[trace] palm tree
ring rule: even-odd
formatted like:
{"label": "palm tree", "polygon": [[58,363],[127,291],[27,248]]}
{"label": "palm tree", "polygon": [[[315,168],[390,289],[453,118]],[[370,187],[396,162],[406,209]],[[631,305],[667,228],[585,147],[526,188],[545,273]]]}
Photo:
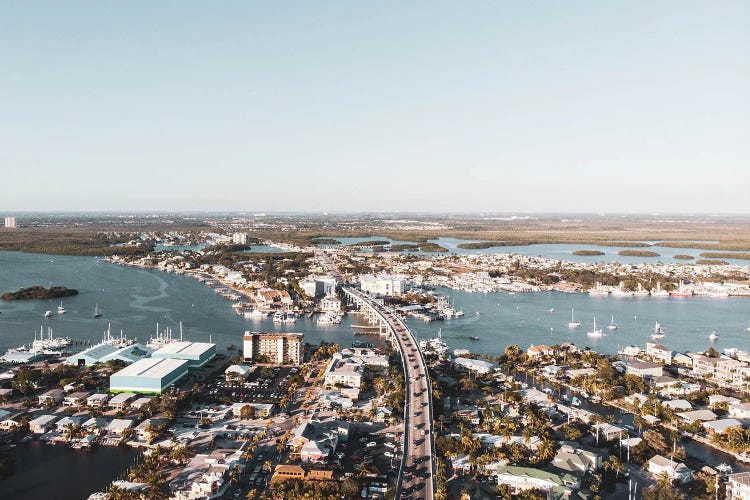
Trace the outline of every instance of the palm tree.
{"label": "palm tree", "polygon": [[551,459],[555,456],[556,450],[555,443],[550,439],[544,438],[546,439],[541,440],[536,450],[538,458],[543,461]]}

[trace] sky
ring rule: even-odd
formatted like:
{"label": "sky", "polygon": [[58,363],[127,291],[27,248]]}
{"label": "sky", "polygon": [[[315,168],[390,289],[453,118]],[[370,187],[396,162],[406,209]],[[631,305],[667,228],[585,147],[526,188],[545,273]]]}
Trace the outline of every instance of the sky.
{"label": "sky", "polygon": [[609,1],[605,2],[405,1],[196,2],[182,1],[0,2],[0,211],[143,210],[267,211],[662,212],[748,213],[750,183],[750,1]]}

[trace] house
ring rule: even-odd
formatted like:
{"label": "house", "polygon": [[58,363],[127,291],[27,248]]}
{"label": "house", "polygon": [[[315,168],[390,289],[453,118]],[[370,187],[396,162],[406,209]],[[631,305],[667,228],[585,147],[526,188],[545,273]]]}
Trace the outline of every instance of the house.
{"label": "house", "polygon": [[569,498],[575,490],[580,487],[580,481],[576,476],[565,473],[557,474],[541,470],[528,467],[506,466],[498,466],[493,472],[497,479],[497,485],[505,484],[509,486],[513,495],[517,495],[524,490],[537,489],[545,493],[548,499],[559,500]]}
{"label": "house", "polygon": [[700,377],[713,376],[718,358],[709,357],[702,354],[690,353],[689,355],[692,360],[692,371],[695,376]]}
{"label": "house", "polygon": [[727,475],[726,490],[726,500],[747,500],[750,496],[750,472],[742,472],[738,473]]}
{"label": "house", "polygon": [[570,474],[581,476],[590,471],[598,470],[603,462],[601,456],[593,452],[583,450],[566,444],[560,448],[550,465],[555,468]]}
{"label": "house", "polygon": [[247,365],[239,365],[235,364],[228,367],[225,371],[225,378],[227,382],[236,381],[244,381],[248,377],[251,372],[251,367]]}
{"label": "house", "polygon": [[566,370],[565,375],[569,377],[571,380],[580,377],[587,377],[592,375],[596,373],[596,370],[593,368],[583,368],[579,369],[574,369]]}
{"label": "house", "polygon": [[87,397],[86,403],[89,407],[98,408],[102,408],[106,405],[109,398],[108,394],[99,393],[95,393]]}
{"label": "house", "polygon": [[165,418],[149,418],[144,420],[139,424],[135,428],[135,434],[139,440],[147,441],[158,436],[152,434],[152,431],[170,421]]}
{"label": "house", "polygon": [[63,433],[69,429],[73,427],[81,425],[84,421],[84,418],[80,416],[66,416],[61,419],[55,423],[58,432]]}
{"label": "house", "polygon": [[453,362],[455,365],[469,371],[479,374],[486,374],[494,371],[497,367],[495,364],[485,360],[468,358],[455,358]]}
{"label": "house", "polygon": [[554,351],[551,347],[544,345],[536,345],[538,346],[531,345],[527,350],[527,354],[529,358],[534,359],[541,358],[547,356],[554,356]]}
{"label": "house", "polygon": [[745,403],[731,404],[728,409],[729,416],[736,418],[750,419],[750,401]]}
{"label": "house", "polygon": [[326,460],[331,453],[335,450],[338,443],[338,429],[332,428],[328,425],[315,421],[307,421],[299,425],[294,429],[293,434],[290,440],[290,445],[292,449],[292,455],[298,455],[300,460],[308,462],[322,462]]}
{"label": "house", "polygon": [[78,407],[82,406],[86,404],[89,393],[85,392],[74,392],[64,396],[63,401],[63,407],[69,407],[73,406]]}
{"label": "house", "polygon": [[708,395],[709,406],[713,408],[717,405],[725,404],[728,406],[739,403],[740,401],[739,399],[734,397],[726,396],[719,394]]}
{"label": "house", "polygon": [[131,401],[135,400],[135,394],[122,392],[115,395],[109,402],[109,407],[119,411],[121,411],[127,408]]}
{"label": "house", "polygon": [[661,377],[663,374],[663,367],[660,365],[649,361],[631,360],[625,361],[626,374],[637,376],[641,378],[648,378]]}
{"label": "house", "polygon": [[628,433],[626,429],[622,427],[615,425],[607,423],[599,423],[592,426],[596,433],[597,437],[601,436],[605,441],[609,441],[617,439],[621,437],[628,437]]}
{"label": "house", "polygon": [[646,354],[651,357],[653,361],[668,365],[672,363],[672,351],[664,346],[654,342],[646,342]]}
{"label": "house", "polygon": [[54,405],[60,403],[63,399],[64,390],[56,389],[52,389],[38,396],[38,402],[40,406]]}
{"label": "house", "polygon": [[709,421],[716,420],[716,414],[709,410],[696,410],[692,411],[689,411],[677,413],[676,415],[684,420],[689,423],[700,422],[704,422]]}
{"label": "house", "polygon": [[543,374],[548,378],[555,378],[562,372],[567,368],[562,365],[545,365],[542,369]]}
{"label": "house", "polygon": [[662,403],[663,406],[670,408],[674,410],[685,411],[689,411],[693,410],[693,406],[689,401],[682,399],[678,399],[674,400],[669,400]]}
{"label": "house", "polygon": [[152,397],[140,397],[133,401],[130,406],[133,408],[140,410],[142,407],[150,403],[152,399]]}
{"label": "house", "polygon": [[92,417],[87,420],[82,424],[82,428],[88,432],[93,433],[97,433],[102,430],[107,428],[109,425],[109,419],[101,417]]}
{"label": "house", "polygon": [[728,429],[734,427],[738,427],[742,428],[742,423],[737,420],[733,418],[728,418],[726,419],[721,419],[712,421],[704,422],[703,427],[708,431],[717,433],[721,434]]}
{"label": "house", "polygon": [[389,408],[380,406],[376,408],[375,421],[382,423],[387,421],[391,418],[392,414],[392,410]]}
{"label": "house", "polygon": [[648,401],[648,397],[646,395],[639,393],[635,393],[624,398],[625,403],[633,405],[639,407],[643,404]]}
{"label": "house", "polygon": [[682,463],[675,462],[667,458],[660,455],[656,455],[648,461],[648,471],[654,476],[658,476],[664,473],[672,480],[677,481],[684,484],[692,480],[692,474],[690,469]]}
{"label": "house", "polygon": [[34,419],[29,422],[29,429],[31,433],[38,434],[43,434],[47,432],[52,428],[54,423],[57,419],[59,418],[53,415],[42,415]]}
{"label": "house", "polygon": [[6,410],[0,409],[0,429],[5,430],[9,430],[21,424],[22,417],[28,413],[24,410]]}
{"label": "house", "polygon": [[129,419],[113,419],[110,423],[107,429],[109,435],[114,436],[123,437],[127,430],[131,428],[133,424],[133,420]]}

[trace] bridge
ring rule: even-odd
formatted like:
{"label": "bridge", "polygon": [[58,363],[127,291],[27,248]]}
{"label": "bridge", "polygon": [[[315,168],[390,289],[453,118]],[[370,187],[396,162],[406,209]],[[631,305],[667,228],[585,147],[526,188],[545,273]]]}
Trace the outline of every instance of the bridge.
{"label": "bridge", "polygon": [[344,286],[342,289],[348,302],[356,306],[392,340],[401,353],[406,386],[405,393],[404,430],[402,448],[403,452],[398,476],[396,498],[400,498],[433,500],[436,488],[435,471],[435,454],[432,399],[431,385],[425,361],[414,336],[402,319],[390,309],[380,304],[368,295],[356,289]]}

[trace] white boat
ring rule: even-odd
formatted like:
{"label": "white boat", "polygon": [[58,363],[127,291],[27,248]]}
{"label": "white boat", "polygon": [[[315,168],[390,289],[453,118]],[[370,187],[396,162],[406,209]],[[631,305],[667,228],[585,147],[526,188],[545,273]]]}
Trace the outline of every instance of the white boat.
{"label": "white boat", "polygon": [[571,400],[571,406],[578,407],[581,405],[581,401],[578,397],[574,396],[573,396]]}
{"label": "white boat", "polygon": [[48,318],[53,316],[53,312],[51,310],[47,310],[44,314],[44,317],[47,318]]}
{"label": "white boat", "polygon": [[59,307],[58,305],[57,312],[58,314],[62,314],[66,313],[66,309],[62,306],[62,300]]}
{"label": "white boat", "polygon": [[102,312],[97,303],[95,306],[94,313],[94,318],[102,316]]}
{"label": "white boat", "polygon": [[317,323],[321,325],[329,325],[340,324],[343,318],[343,313],[339,312],[329,312],[324,313],[317,318]]}
{"label": "white boat", "polygon": [[657,321],[655,324],[654,331],[651,336],[654,339],[662,339],[665,335],[663,331],[662,327]]}
{"label": "white boat", "polygon": [[595,288],[590,289],[588,292],[589,295],[596,296],[607,296],[609,295],[609,291],[607,289],[603,288],[600,282],[597,282]]}
{"label": "white boat", "polygon": [[643,289],[641,283],[638,283],[637,290],[633,292],[633,296],[647,296],[650,294],[648,290]]}
{"label": "white boat", "polygon": [[156,329],[155,336],[150,338],[146,345],[146,346],[154,349],[158,349],[174,342],[178,342],[183,340],[183,333],[182,322],[179,323],[180,333],[179,338],[172,338],[172,329],[168,327],[160,331],[158,322],[156,325]]}
{"label": "white boat", "polygon": [[553,308],[549,308],[548,311],[550,313],[554,313],[555,309]]}
{"label": "white boat", "polygon": [[572,307],[571,312],[571,320],[568,324],[569,329],[570,328],[578,328],[581,326],[581,322],[575,320],[574,314],[574,310]]}
{"label": "white boat", "polygon": [[47,327],[47,334],[44,333],[43,327],[40,327],[40,336],[37,340],[36,334],[32,343],[30,351],[39,352],[50,350],[60,350],[72,344],[71,338],[65,337],[54,337],[52,328]]}
{"label": "white boat", "polygon": [[657,282],[657,286],[656,289],[652,289],[650,293],[652,295],[650,296],[659,297],[669,297],[669,292],[661,288],[660,282]]}
{"label": "white boat", "polygon": [[126,347],[134,344],[136,340],[132,339],[128,339],[122,329],[120,332],[120,337],[115,337],[111,336],[111,324],[108,324],[108,328],[104,331],[103,340],[99,345],[110,345],[121,348],[122,347]]}
{"label": "white boat", "polygon": [[738,461],[745,463],[750,463],[750,452],[742,452],[744,453],[739,453],[737,456]]}
{"label": "white boat", "polygon": [[590,337],[601,337],[603,336],[603,332],[601,328],[597,329],[596,326],[596,319],[594,316],[593,325],[593,330],[589,332],[586,334]]}
{"label": "white boat", "polygon": [[612,314],[611,323],[607,326],[608,330],[617,330],[618,327],[617,324],[615,324],[613,315]]}
{"label": "white boat", "polygon": [[715,331],[711,333],[709,337],[710,341],[716,341],[719,337],[719,336]]}
{"label": "white boat", "polygon": [[283,311],[278,311],[274,313],[273,320],[274,323],[279,323],[288,324],[296,322],[296,314]]}
{"label": "white boat", "polygon": [[269,313],[258,309],[254,309],[250,311],[246,311],[243,313],[245,318],[260,318],[267,317]]}

